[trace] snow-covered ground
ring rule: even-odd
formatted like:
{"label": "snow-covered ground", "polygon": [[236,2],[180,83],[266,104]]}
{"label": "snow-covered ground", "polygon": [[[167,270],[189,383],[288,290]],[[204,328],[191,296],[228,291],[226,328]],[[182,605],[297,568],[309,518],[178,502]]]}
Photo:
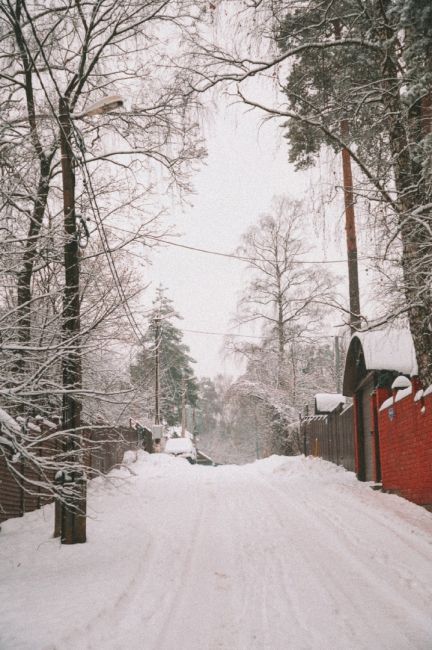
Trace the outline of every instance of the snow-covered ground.
{"label": "snow-covered ground", "polygon": [[0,534],[0,648],[35,650],[189,650],[230,649],[403,650],[432,648],[432,515],[395,496],[383,495],[356,481],[354,475],[318,459],[272,457],[246,466],[199,467],[164,455],[143,455],[129,466],[135,475],[116,469],[109,483],[98,478],[90,487],[89,504],[92,517],[88,524],[88,544],[67,547],[50,538],[53,516],[51,507],[5,523]]}

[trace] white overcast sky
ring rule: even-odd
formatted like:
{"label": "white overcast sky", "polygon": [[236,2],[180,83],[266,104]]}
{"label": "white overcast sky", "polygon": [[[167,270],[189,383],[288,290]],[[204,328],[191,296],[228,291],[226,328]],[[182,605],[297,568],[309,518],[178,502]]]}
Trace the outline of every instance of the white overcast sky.
{"label": "white overcast sky", "polygon": [[[288,161],[287,146],[276,120],[262,125],[260,113],[247,111],[242,105],[226,105],[211,122],[207,130],[208,157],[205,165],[195,178],[194,184],[196,192],[192,208],[174,210],[170,221],[183,236],[175,240],[186,245],[232,253],[239,244],[241,235],[264,212],[269,210],[273,196],[280,194],[301,198],[310,191],[310,173],[296,173]],[[238,261],[204,254],[166,245],[152,255],[152,266],[149,271],[153,285],[151,294],[159,283],[167,288],[167,293],[184,319],[179,325],[183,330],[199,330],[211,332],[223,332],[234,331],[230,321],[234,313],[240,289],[245,279],[245,264]],[[224,359],[222,352],[223,336],[193,333],[185,331],[184,338],[197,362],[196,371],[199,376],[213,376],[219,372],[236,373],[239,369],[237,363],[230,359]],[[323,257],[322,244],[315,250],[318,257]],[[343,257],[343,251],[339,251],[338,257]]]}
{"label": "white overcast sky", "polygon": [[[231,106],[220,112],[208,130],[208,157],[205,166],[195,179],[196,194],[193,198],[193,208],[172,215],[178,230],[185,234],[178,241],[184,244],[226,252],[233,252],[240,242],[240,235],[256,220],[260,213],[268,210],[273,195],[279,193],[291,193],[294,189],[295,178],[286,161],[286,149],[282,146],[278,151],[275,124],[259,130],[258,115],[244,112],[244,108]],[[238,261],[185,250],[175,247],[168,247],[153,256],[153,281],[167,287],[176,307],[183,317],[181,328],[215,332],[227,332],[232,325],[230,321],[234,312],[239,291],[245,275],[245,264]],[[221,371],[233,372],[232,362],[223,358],[222,352],[223,336],[185,333],[184,336],[197,363],[196,370],[200,376],[212,376]]]}

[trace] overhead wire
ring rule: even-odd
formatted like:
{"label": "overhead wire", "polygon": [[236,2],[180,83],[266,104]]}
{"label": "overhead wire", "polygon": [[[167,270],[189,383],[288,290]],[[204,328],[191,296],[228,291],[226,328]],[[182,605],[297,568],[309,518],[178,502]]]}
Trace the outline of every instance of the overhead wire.
{"label": "overhead wire", "polygon": [[[246,338],[251,339],[265,340],[267,337],[264,335],[251,335],[238,333],[228,332],[219,332],[182,328],[183,332],[198,334],[210,335],[232,337],[236,337],[246,339]],[[320,335],[307,337],[303,336],[297,338],[304,340],[306,339],[313,340],[333,338],[337,335],[332,335]]]}
{"label": "overhead wire", "polygon": [[75,160],[78,164],[83,173],[83,183],[89,195],[92,212],[95,218],[96,225],[114,282],[126,316],[134,334],[138,342],[142,341],[144,334],[141,330],[131,310],[117,270],[99,209],[90,173],[85,162],[85,144],[78,129],[74,126],[74,131],[75,140],[80,151],[84,159],[81,160],[75,156]]}
{"label": "overhead wire", "polygon": [[[171,246],[177,247],[196,252],[233,259],[249,263],[250,262],[267,262],[265,261],[276,263],[286,261],[284,260],[267,260],[264,258],[258,258],[243,256],[234,253],[230,253],[208,249],[200,247],[183,244],[166,239],[157,235],[146,234],[143,235],[143,239],[149,239]],[[348,263],[348,259],[310,260],[297,259],[292,262],[296,264],[323,264]],[[106,227],[130,234],[136,234],[132,231],[119,226],[110,224]],[[363,256],[356,259],[359,261],[370,261],[376,259],[374,256]]]}

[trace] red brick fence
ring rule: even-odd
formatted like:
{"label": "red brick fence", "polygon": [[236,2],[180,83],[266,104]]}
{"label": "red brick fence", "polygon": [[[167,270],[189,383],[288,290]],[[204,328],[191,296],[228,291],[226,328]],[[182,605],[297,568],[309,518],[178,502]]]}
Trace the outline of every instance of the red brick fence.
{"label": "red brick fence", "polygon": [[420,505],[424,505],[432,508],[432,394],[421,391],[414,394],[407,391],[399,392],[396,397],[387,399],[382,405],[378,413],[378,426],[380,450],[381,470],[383,490],[398,494]]}

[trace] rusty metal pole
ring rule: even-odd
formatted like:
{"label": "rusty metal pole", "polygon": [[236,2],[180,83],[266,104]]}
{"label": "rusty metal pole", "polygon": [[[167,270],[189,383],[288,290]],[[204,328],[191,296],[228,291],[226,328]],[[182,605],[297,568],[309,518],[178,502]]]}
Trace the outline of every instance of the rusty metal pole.
{"label": "rusty metal pole", "polygon": [[[79,240],[75,209],[75,179],[71,141],[72,131],[70,110],[67,98],[60,98],[59,110],[62,182],[63,190],[65,285],[63,295],[63,313],[62,326],[63,342],[65,347],[62,359],[63,395],[62,422],[63,431],[72,431],[73,437],[68,434],[65,445],[66,451],[75,462],[81,458],[80,439],[81,415],[81,403],[76,396],[82,387],[81,351],[80,345]],[[84,477],[72,477],[72,481],[64,486],[66,503],[62,506],[61,529],[61,542],[67,544],[86,542],[86,486]]]}

